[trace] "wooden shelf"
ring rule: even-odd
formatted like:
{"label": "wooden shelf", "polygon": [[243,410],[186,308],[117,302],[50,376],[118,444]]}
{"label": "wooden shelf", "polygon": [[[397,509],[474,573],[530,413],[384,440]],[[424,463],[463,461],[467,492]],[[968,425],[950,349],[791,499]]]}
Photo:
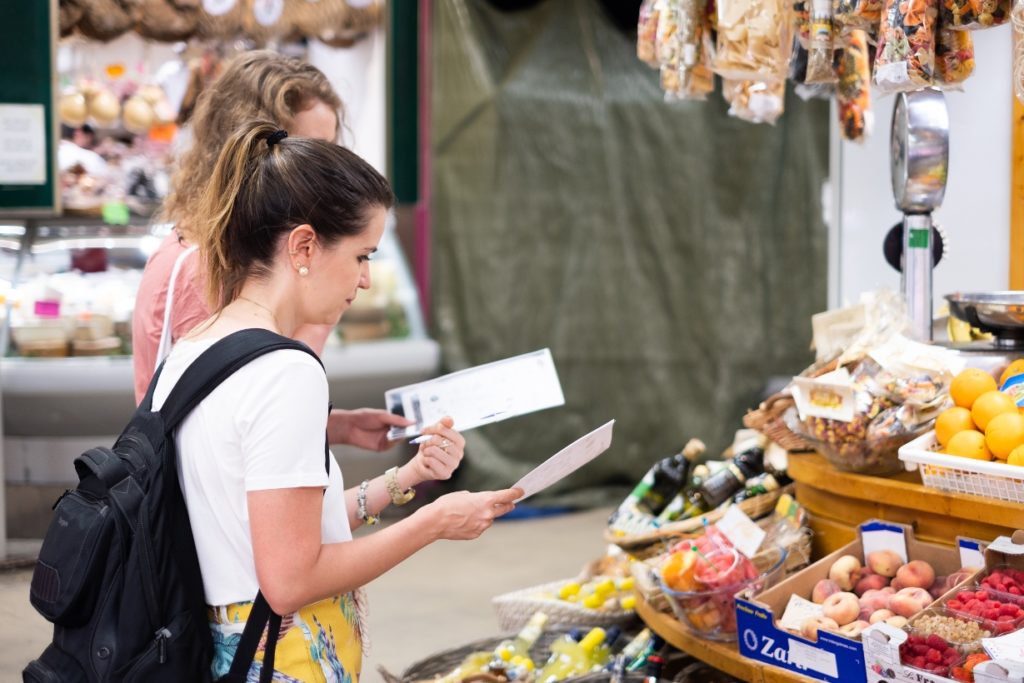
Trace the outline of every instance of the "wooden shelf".
{"label": "wooden shelf", "polygon": [[988,541],[1000,535],[1010,535],[1014,530],[1024,528],[1024,506],[976,496],[943,492],[922,486],[917,472],[902,473],[893,477],[876,477],[842,472],[834,468],[819,454],[789,453],[788,473],[796,483],[796,499],[811,513],[811,525],[815,533],[814,557],[821,557],[854,539],[856,527],[865,520],[876,518],[910,525],[919,540],[942,545],[954,545],[958,535]]}
{"label": "wooden shelf", "polygon": [[689,632],[674,616],[658,611],[642,599],[638,599],[636,610],[639,616],[648,627],[676,648],[691,655],[728,674],[748,683],[821,683],[813,679],[747,659],[741,656],[735,644],[723,643],[698,638]]}

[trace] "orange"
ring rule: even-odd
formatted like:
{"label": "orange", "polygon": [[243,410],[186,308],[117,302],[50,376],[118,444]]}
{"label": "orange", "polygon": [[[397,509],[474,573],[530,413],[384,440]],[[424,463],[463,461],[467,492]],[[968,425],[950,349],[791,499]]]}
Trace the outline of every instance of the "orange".
{"label": "orange", "polygon": [[982,460],[991,460],[992,456],[985,444],[985,438],[983,434],[974,430],[964,430],[954,435],[950,440],[945,450],[947,454]]}
{"label": "orange", "polygon": [[999,387],[1002,387],[1009,378],[1016,375],[1024,374],[1024,359],[1018,359],[1011,362],[1002,372],[999,379]]}
{"label": "orange", "polygon": [[972,418],[977,427],[982,431],[986,430],[990,420],[1001,413],[1018,412],[1017,405],[1010,396],[997,390],[992,390],[977,397],[971,409]]}
{"label": "orange", "polygon": [[1015,410],[1012,412],[1008,412],[997,415],[991,419],[985,431],[985,443],[992,455],[1001,460],[1006,460],[1011,452],[1019,446],[1024,445],[1024,417]]}
{"label": "orange", "polygon": [[958,406],[970,409],[977,398],[983,394],[998,389],[994,378],[988,373],[977,368],[967,368],[958,374],[950,384],[950,394],[954,402]]}
{"label": "orange", "polygon": [[1009,455],[1006,462],[1010,465],[1020,466],[1024,466],[1024,445],[1015,448]]}
{"label": "orange", "polygon": [[945,447],[952,436],[961,431],[968,430],[975,430],[976,427],[971,417],[971,412],[966,408],[957,406],[948,409],[942,412],[936,420],[935,427],[936,437],[940,445]]}

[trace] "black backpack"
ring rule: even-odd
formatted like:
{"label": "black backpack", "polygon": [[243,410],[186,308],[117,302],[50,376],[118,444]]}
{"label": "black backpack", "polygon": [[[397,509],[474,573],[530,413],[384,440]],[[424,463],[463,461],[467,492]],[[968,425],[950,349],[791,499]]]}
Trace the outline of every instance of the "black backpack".
{"label": "black backpack", "polygon": [[[30,585],[30,602],[54,627],[53,642],[23,672],[24,683],[211,683],[212,642],[199,565],[188,515],[178,479],[173,433],[192,409],[227,377],[253,359],[279,349],[297,349],[317,357],[307,346],[265,330],[252,329],[236,332],[213,344],[183,374],[158,412],[150,411],[159,369],[143,401],[112,448],[95,447],[74,460],[80,485],[58,498]],[[229,674],[220,681],[244,682],[265,626],[270,625],[260,681],[271,681],[275,644],[281,621],[259,593],[247,624]]]}

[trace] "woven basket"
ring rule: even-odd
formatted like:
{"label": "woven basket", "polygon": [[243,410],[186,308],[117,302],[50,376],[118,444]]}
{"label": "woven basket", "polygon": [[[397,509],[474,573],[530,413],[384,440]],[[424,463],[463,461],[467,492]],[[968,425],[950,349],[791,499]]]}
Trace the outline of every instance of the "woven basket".
{"label": "woven basket", "polygon": [[[605,540],[618,546],[634,557],[644,559],[660,553],[667,547],[684,538],[692,538],[703,534],[704,519],[710,524],[719,520],[725,513],[724,508],[718,508],[701,517],[667,524],[648,533],[619,536],[609,530],[605,530]],[[782,495],[786,493],[792,494],[794,490],[793,484],[780,489],[747,499],[736,505],[751,519],[757,519],[771,512]]]}
{"label": "woven basket", "polygon": [[810,451],[814,448],[788,427],[783,417],[787,410],[795,406],[795,402],[791,395],[781,392],[770,397],[760,404],[758,408],[747,412],[742,421],[746,427],[759,431],[769,439],[788,451]]}
{"label": "woven basket", "polygon": [[590,609],[578,604],[565,601],[539,598],[538,594],[547,592],[556,593],[567,581],[578,580],[574,578],[551,582],[497,596],[492,599],[492,605],[496,612],[500,629],[512,632],[516,632],[524,626],[534,613],[541,611],[548,615],[550,625],[555,626],[585,627],[606,626],[624,623],[632,619],[636,613],[632,610],[600,610]]}

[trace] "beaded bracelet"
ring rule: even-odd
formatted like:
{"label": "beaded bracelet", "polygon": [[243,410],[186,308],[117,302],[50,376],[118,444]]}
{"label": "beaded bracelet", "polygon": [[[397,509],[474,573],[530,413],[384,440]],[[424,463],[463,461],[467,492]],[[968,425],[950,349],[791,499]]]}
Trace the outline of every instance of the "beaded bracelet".
{"label": "beaded bracelet", "polygon": [[370,484],[369,480],[364,480],[360,485],[357,494],[357,517],[368,525],[374,525],[379,522],[379,518],[369,513],[367,507],[367,491]]}

